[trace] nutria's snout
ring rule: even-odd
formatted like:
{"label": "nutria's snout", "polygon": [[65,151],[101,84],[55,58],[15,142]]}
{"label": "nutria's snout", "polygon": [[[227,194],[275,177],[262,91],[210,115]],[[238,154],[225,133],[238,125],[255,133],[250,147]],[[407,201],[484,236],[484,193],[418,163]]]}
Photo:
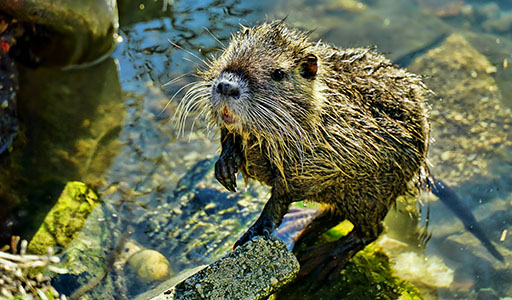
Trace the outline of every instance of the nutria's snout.
{"label": "nutria's snout", "polygon": [[231,125],[240,121],[240,113],[243,111],[244,101],[247,101],[249,89],[246,81],[238,75],[232,72],[224,71],[220,75],[215,82],[212,87],[211,93],[212,105],[216,110],[221,121],[227,125]]}
{"label": "nutria's snout", "polygon": [[228,101],[232,99],[235,100],[240,98],[242,93],[245,89],[246,85],[244,81],[241,77],[234,73],[225,71],[220,74],[220,75],[215,82],[213,86],[212,93],[214,98],[224,99]]}
{"label": "nutria's snout", "polygon": [[222,95],[227,97],[231,97],[237,100],[240,96],[240,90],[238,86],[238,84],[231,82],[222,80],[222,81],[217,82],[215,86],[215,92]]}

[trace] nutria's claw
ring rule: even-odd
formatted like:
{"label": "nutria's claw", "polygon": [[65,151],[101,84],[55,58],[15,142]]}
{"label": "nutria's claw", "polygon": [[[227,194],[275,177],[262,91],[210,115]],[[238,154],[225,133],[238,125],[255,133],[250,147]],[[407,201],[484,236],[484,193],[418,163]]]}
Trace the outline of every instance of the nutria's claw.
{"label": "nutria's claw", "polygon": [[239,167],[236,162],[236,160],[226,155],[221,155],[215,165],[215,176],[218,181],[228,190],[232,192],[236,192],[236,177]]}
{"label": "nutria's claw", "polygon": [[268,216],[261,215],[254,225],[250,227],[248,231],[233,245],[233,250],[239,246],[244,244],[251,240],[257,236],[262,236],[268,239],[275,228],[275,224]]}
{"label": "nutria's claw", "polygon": [[233,249],[233,250],[242,245],[253,239],[256,235],[253,228],[251,228],[234,244]]}

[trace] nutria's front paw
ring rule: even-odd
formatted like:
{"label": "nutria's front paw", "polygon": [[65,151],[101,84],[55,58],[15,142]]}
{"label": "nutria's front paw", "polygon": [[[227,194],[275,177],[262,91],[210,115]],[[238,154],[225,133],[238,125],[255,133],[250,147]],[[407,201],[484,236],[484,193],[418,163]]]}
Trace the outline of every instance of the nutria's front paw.
{"label": "nutria's front paw", "polygon": [[237,248],[237,247],[246,243],[252,239],[257,236],[263,236],[267,239],[275,229],[275,225],[273,221],[268,217],[262,215],[256,222],[255,224],[251,226],[249,230],[237,241],[233,247],[233,249]]}
{"label": "nutria's front paw", "polygon": [[232,192],[236,192],[236,176],[239,170],[241,163],[241,157],[235,153],[227,153],[223,152],[220,156],[215,165],[215,176],[218,181],[227,189]]}

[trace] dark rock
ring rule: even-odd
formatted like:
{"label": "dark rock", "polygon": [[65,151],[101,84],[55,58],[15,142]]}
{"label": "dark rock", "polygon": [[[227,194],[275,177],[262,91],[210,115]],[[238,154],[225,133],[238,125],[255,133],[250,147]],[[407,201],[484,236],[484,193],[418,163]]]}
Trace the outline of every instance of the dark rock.
{"label": "dark rock", "polygon": [[25,24],[25,34],[18,40],[17,49],[13,49],[17,54],[20,60],[24,60],[29,63],[39,63],[63,66],[82,64],[95,61],[109,53],[113,48],[115,44],[114,36],[118,29],[118,18],[116,0],[92,0],[84,1],[62,0],[55,1],[51,0],[1,0],[0,5],[0,10]]}
{"label": "dark rock", "polygon": [[11,47],[14,40],[11,30],[11,26],[8,19],[7,21],[0,13],[0,155],[9,149],[14,137],[17,133],[18,126],[18,122],[16,114],[16,95],[18,88],[18,76],[15,64],[9,54],[10,47]]}
{"label": "dark rock", "polygon": [[292,280],[299,271],[299,263],[282,241],[272,237],[271,239],[258,238],[238,248],[227,256],[220,259],[173,287],[169,287],[161,294],[152,300],[176,299],[264,299],[280,287]]}

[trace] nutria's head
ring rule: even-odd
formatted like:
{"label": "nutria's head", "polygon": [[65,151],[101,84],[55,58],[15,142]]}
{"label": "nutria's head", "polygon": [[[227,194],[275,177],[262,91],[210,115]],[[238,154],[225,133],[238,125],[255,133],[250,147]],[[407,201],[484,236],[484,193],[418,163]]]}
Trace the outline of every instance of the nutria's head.
{"label": "nutria's head", "polygon": [[317,117],[320,104],[315,93],[315,81],[322,62],[316,53],[318,45],[308,41],[306,34],[286,28],[282,22],[274,22],[251,28],[244,27],[232,37],[231,42],[220,56],[210,63],[208,69],[199,73],[203,80],[191,88],[183,100],[182,111],[197,102],[204,109],[212,122],[231,131],[244,135],[248,133],[258,136],[274,139],[279,138],[295,143],[300,139],[304,140],[306,129],[303,125]]}

